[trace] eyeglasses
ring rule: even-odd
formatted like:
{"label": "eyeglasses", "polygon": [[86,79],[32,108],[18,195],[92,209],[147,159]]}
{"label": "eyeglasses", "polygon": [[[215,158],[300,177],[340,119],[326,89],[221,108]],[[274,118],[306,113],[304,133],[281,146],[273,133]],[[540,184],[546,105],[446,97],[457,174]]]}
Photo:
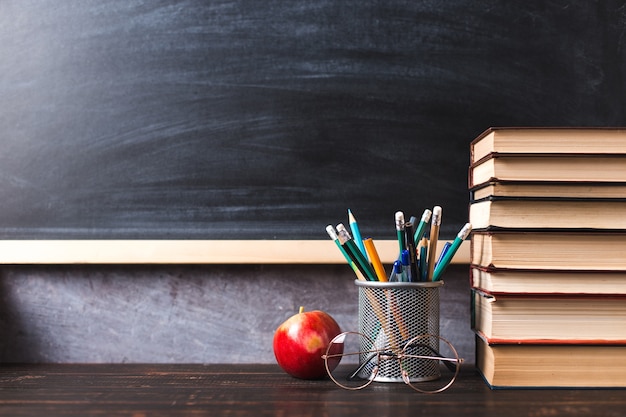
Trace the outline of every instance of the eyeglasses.
{"label": "eyeglasses", "polygon": [[328,375],[336,384],[345,389],[352,390],[363,389],[375,381],[382,382],[397,382],[402,381],[416,391],[424,393],[436,393],[444,391],[452,385],[458,376],[463,359],[459,358],[457,351],[450,342],[440,336],[427,334],[414,337],[404,343],[401,348],[393,348],[381,330],[374,340],[366,335],[358,332],[344,332],[335,337],[329,344],[323,358]]}

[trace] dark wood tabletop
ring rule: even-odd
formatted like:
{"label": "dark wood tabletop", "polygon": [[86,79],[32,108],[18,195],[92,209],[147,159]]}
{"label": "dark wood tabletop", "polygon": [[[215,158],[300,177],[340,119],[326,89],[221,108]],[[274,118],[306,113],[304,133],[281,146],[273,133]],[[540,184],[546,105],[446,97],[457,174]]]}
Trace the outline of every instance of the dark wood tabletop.
{"label": "dark wood tabletop", "polygon": [[339,388],[330,380],[308,381],[291,378],[274,365],[162,365],[126,364],[34,364],[22,365],[0,364],[0,415],[21,416],[79,416],[92,415],[115,416],[335,416],[383,417],[388,416],[508,416],[626,416],[626,391],[617,389],[573,390],[560,389],[524,390],[490,390],[471,366],[465,367],[454,385],[447,391],[437,394],[420,394],[401,383],[375,383],[360,391],[349,391]]}

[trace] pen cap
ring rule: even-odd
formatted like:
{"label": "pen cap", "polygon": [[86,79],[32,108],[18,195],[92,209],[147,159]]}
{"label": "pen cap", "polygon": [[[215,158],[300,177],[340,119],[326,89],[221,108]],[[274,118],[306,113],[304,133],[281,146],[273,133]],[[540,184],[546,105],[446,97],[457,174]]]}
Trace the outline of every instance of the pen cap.
{"label": "pen cap", "polygon": [[408,266],[410,263],[410,255],[409,250],[406,249],[402,251],[401,258],[401,264],[405,266]]}

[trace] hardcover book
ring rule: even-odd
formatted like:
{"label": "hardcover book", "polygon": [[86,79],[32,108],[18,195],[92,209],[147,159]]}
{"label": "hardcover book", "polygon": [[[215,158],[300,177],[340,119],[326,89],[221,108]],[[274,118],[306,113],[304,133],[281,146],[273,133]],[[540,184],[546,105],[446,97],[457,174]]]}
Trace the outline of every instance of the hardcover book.
{"label": "hardcover book", "polygon": [[536,154],[492,153],[470,165],[468,179],[470,189],[486,183],[497,181],[521,181],[554,182],[565,181],[585,183],[606,182],[626,182],[626,154],[613,155],[603,154]]}
{"label": "hardcover book", "polygon": [[470,239],[470,255],[472,264],[485,267],[520,269],[567,270],[612,271],[626,271],[626,230],[615,232],[594,232],[575,230],[567,231],[558,230],[552,231],[536,230],[506,230],[488,231],[474,230]]}
{"label": "hardcover book", "polygon": [[547,128],[531,127],[492,127],[485,131],[471,142],[470,147],[471,164],[494,152],[499,153],[574,153],[581,154],[596,153],[613,154],[626,153],[626,129],[601,127],[595,128],[581,128],[551,127]]}
{"label": "hardcover book", "polygon": [[513,269],[486,267],[470,265],[470,286],[492,294],[544,294],[548,295],[559,294],[587,294],[610,295],[626,295],[626,271],[613,271],[609,270],[599,271],[573,270]]}
{"label": "hardcover book", "polygon": [[492,389],[507,388],[626,388],[626,343],[600,344],[506,344],[492,343],[482,335],[476,334],[476,366],[486,382]]}
{"label": "hardcover book", "polygon": [[490,340],[495,340],[501,343],[539,343],[543,344],[554,343],[603,343],[626,340],[626,296],[579,295],[548,294],[538,295],[516,294],[500,294],[496,295],[473,289],[473,308],[472,326],[474,330],[484,335]]}
{"label": "hardcover book", "polygon": [[569,182],[565,181],[557,182],[533,181],[498,181],[484,183],[470,190],[471,197],[471,201],[475,201],[493,197],[516,197],[547,198],[567,198],[622,199],[626,198],[626,183],[596,182]]}
{"label": "hardcover book", "polygon": [[533,198],[490,197],[470,203],[469,210],[469,220],[474,229],[503,228],[530,229],[594,229],[615,230],[626,229],[626,199],[554,198]]}

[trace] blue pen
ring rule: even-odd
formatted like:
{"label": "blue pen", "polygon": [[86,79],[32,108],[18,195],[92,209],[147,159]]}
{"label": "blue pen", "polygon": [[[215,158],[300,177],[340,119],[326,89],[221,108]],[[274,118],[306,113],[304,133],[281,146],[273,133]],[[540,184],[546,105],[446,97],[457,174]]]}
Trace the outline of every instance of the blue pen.
{"label": "blue pen", "polygon": [[453,243],[447,242],[445,242],[436,264],[435,263],[435,268],[436,270],[437,266],[442,260],[445,254],[450,248],[452,244]]}
{"label": "blue pen", "polygon": [[402,280],[402,276],[403,268],[401,262],[398,260],[394,261],[392,272],[389,278],[389,282],[401,282]]}
{"label": "blue pen", "polygon": [[437,265],[433,274],[433,281],[438,281],[447,267],[450,263],[453,257],[462,243],[469,235],[472,229],[471,223],[466,223],[462,229],[460,230],[449,249],[441,260]]}
{"label": "blue pen", "polygon": [[418,273],[417,257],[416,248],[412,238],[414,231],[413,223],[407,222],[405,225],[405,237],[406,241],[405,244],[407,249],[409,253],[409,259],[408,282],[416,282],[420,281]]}
{"label": "blue pen", "polygon": [[405,249],[402,252],[401,256],[402,274],[402,282],[409,282],[410,259],[410,255],[409,250]]}
{"label": "blue pen", "polygon": [[428,246],[423,246],[421,247],[420,248],[420,263],[419,267],[420,281],[426,281],[426,273],[428,265],[428,259],[426,259],[426,254],[428,251]]}
{"label": "blue pen", "polygon": [[417,253],[419,261],[418,264],[418,281],[425,281],[425,277],[427,268],[427,257],[428,239],[424,237],[420,240],[417,249]]}

